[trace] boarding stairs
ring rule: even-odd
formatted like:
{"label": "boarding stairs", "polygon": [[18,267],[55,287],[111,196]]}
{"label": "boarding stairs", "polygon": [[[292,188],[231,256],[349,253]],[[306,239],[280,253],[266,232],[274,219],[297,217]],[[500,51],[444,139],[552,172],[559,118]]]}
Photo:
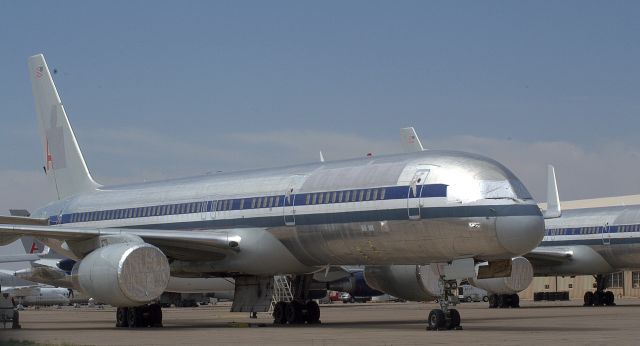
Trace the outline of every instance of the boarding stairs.
{"label": "boarding stairs", "polygon": [[278,275],[274,277],[274,287],[271,304],[270,305],[269,312],[272,313],[274,308],[278,301],[290,302],[293,300],[293,296],[291,286],[291,280],[289,276],[285,275]]}

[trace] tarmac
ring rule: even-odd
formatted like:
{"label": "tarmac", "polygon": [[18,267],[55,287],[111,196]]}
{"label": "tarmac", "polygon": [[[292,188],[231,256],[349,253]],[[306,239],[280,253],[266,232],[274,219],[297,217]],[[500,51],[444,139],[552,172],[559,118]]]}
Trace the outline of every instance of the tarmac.
{"label": "tarmac", "polygon": [[640,337],[640,299],[622,299],[614,307],[582,307],[579,301],[563,302],[540,302],[522,301],[520,309],[489,309],[486,303],[464,303],[458,306],[462,319],[463,330],[451,331],[425,331],[427,313],[438,306],[433,303],[381,303],[321,305],[322,323],[317,325],[275,326],[268,314],[259,314],[257,319],[250,319],[248,313],[230,313],[228,303],[190,308],[164,308],[164,328],[114,328],[115,308],[80,307],[29,309],[21,312],[22,330],[0,329],[0,344],[7,344],[8,340],[27,340],[45,344],[87,345],[383,345],[465,344],[482,345],[575,345],[636,345]]}

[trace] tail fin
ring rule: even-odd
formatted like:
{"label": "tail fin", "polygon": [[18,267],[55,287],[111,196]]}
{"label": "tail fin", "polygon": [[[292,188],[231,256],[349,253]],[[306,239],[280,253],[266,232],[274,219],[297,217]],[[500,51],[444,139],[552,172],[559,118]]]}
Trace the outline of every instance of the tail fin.
{"label": "tail fin", "polygon": [[420,152],[425,150],[421,143],[421,142],[415,131],[413,127],[408,127],[406,128],[402,128],[400,129],[403,147],[404,151],[408,153],[413,152]]}
{"label": "tail fin", "polygon": [[45,165],[44,169],[51,182],[55,185],[58,200],[81,192],[94,190],[99,186],[91,177],[56,89],[43,55],[39,54],[30,57],[28,62],[38,121],[39,130],[43,140],[43,148]]}

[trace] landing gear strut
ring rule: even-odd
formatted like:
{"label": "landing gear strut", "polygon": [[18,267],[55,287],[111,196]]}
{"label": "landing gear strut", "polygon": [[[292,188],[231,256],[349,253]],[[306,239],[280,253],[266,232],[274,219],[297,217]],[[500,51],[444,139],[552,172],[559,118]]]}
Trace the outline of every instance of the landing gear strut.
{"label": "landing gear strut", "polygon": [[135,307],[118,307],[116,313],[116,327],[128,327],[132,328],[147,327],[162,327],[162,312],[160,304],[151,304]]}
{"label": "landing gear strut", "polygon": [[444,291],[442,296],[438,298],[438,302],[440,305],[441,309],[434,309],[429,312],[427,330],[438,330],[453,329],[460,330],[463,328],[459,325],[461,321],[459,312],[455,309],[449,309],[449,305],[455,305],[459,302],[457,292],[457,280],[446,280],[442,276],[440,280],[443,285]]}
{"label": "landing gear strut", "polygon": [[295,277],[292,283],[293,292],[293,300],[290,302],[280,301],[276,303],[272,315],[274,319],[274,324],[320,324],[320,309],[317,303],[309,298],[309,285],[311,281],[311,276],[305,275]]}
{"label": "landing gear strut", "polygon": [[600,274],[594,276],[596,280],[596,292],[586,292],[584,296],[584,306],[615,306],[615,295],[610,291],[605,291],[608,285],[608,276]]}

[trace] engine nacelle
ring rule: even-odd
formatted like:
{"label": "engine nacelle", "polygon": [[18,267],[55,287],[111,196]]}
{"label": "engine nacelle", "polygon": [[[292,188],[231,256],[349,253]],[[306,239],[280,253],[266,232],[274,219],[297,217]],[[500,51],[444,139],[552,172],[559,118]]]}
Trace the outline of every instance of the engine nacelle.
{"label": "engine nacelle", "polygon": [[349,277],[346,277],[336,281],[331,282],[326,286],[330,290],[342,292],[346,292],[356,297],[370,297],[382,295],[383,293],[368,286],[364,277],[364,272],[362,271],[352,272]]}
{"label": "engine nacelle", "polygon": [[523,257],[516,257],[512,259],[512,264],[511,275],[507,277],[482,279],[472,278],[469,279],[469,283],[474,286],[495,294],[513,294],[518,293],[526,289],[531,283],[533,279],[533,268],[529,261]]}
{"label": "engine nacelle", "polygon": [[403,265],[394,265],[390,266],[365,266],[364,275],[367,284],[372,288],[402,299],[413,301],[428,301],[432,300],[443,292],[439,282],[439,276],[433,272],[431,266]]}
{"label": "engine nacelle", "polygon": [[74,266],[72,275],[77,285],[89,296],[103,303],[119,307],[127,307],[143,305],[157,299],[165,290],[168,284],[170,275],[169,266],[166,256],[157,247],[144,243],[118,243],[96,249],[87,255]]}

